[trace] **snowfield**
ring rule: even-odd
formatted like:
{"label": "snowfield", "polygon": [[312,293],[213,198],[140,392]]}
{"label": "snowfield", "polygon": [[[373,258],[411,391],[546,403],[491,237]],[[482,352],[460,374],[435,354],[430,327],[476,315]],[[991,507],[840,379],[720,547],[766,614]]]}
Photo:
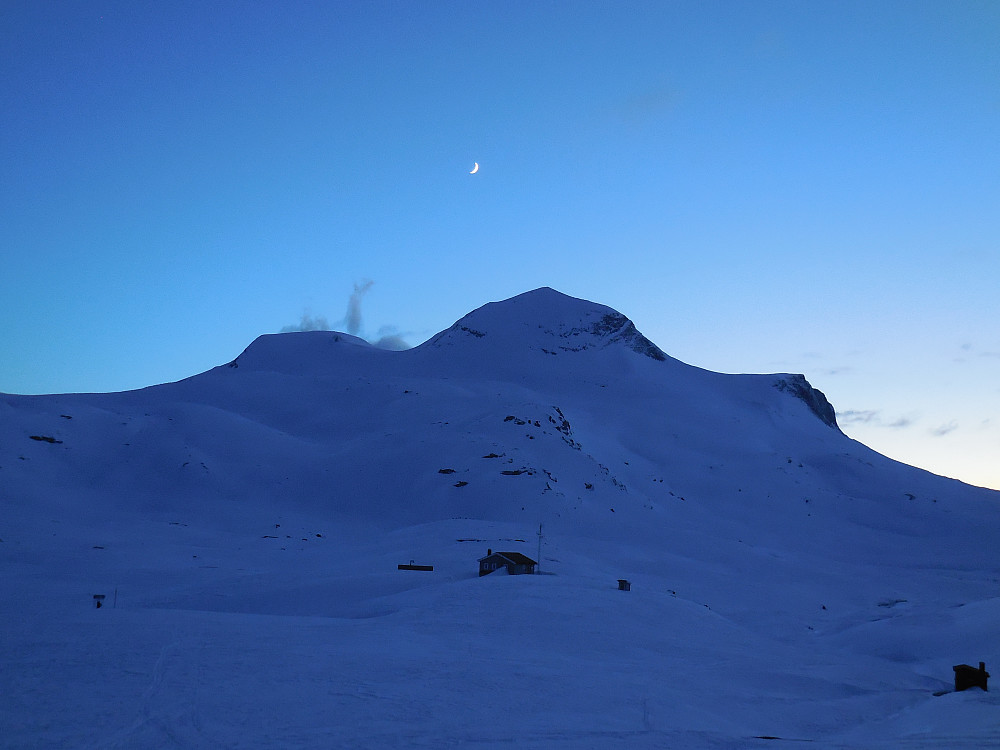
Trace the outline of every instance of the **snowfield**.
{"label": "snowfield", "polygon": [[[126,393],[0,397],[0,744],[5,748],[979,748],[1000,746],[1000,697],[978,689],[954,693],[952,665],[983,663],[1000,677],[999,493],[962,484],[885,458],[839,432],[829,403],[799,375],[719,375],[673,360],[612,309],[544,288],[478,309],[416,349],[388,352],[340,332],[263,335],[233,362],[179,382]],[[487,549],[520,552],[541,563],[537,576],[477,575]],[[412,561],[434,571],[397,570]]]}

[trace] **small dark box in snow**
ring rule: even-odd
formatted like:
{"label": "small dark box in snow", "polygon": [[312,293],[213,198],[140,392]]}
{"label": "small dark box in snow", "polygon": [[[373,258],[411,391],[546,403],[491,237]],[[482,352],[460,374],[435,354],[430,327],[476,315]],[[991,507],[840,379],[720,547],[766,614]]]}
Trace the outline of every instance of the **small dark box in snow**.
{"label": "small dark box in snow", "polygon": [[987,680],[990,675],[985,669],[985,663],[980,661],[978,669],[969,665],[964,664],[952,666],[955,673],[955,691],[962,691],[972,687],[980,687],[982,690],[987,691]]}

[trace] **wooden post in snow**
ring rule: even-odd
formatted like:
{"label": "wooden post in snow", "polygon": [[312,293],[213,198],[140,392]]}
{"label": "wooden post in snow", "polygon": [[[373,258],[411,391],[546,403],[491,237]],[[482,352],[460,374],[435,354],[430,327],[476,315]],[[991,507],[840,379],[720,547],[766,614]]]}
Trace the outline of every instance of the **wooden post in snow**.
{"label": "wooden post in snow", "polygon": [[535,571],[537,575],[540,571],[541,555],[542,529],[542,525],[540,522],[539,527],[537,534],[538,538],[538,549],[536,567]]}

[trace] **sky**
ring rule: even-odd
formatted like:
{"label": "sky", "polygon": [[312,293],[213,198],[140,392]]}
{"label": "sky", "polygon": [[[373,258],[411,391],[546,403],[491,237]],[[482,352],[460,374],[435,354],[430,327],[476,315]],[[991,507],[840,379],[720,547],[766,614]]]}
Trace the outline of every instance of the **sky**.
{"label": "sky", "polygon": [[8,0],[0,5],[0,392],[25,394],[125,390],[180,379],[232,360],[258,335],[313,324],[416,345],[484,303],[546,285],[620,310],[665,352],[693,365],[724,372],[801,372],[831,399],[845,432],[890,457],[975,484],[1000,489],[1000,6],[991,0],[931,2],[475,2],[47,2]]}

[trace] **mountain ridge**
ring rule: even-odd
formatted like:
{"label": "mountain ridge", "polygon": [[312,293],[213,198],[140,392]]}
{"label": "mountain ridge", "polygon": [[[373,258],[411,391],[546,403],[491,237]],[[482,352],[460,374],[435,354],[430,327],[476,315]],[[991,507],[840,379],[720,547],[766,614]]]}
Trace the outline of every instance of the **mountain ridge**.
{"label": "mountain ridge", "polygon": [[[499,302],[488,303],[462,317],[452,325],[410,350],[396,351],[380,349],[357,337],[337,331],[281,333],[260,336],[229,364],[230,368],[248,367],[302,374],[322,374],[325,368],[344,365],[343,360],[349,359],[355,367],[363,360],[370,367],[374,362],[391,372],[403,372],[408,366],[418,370],[435,356],[433,352],[472,346],[476,348],[465,356],[478,360],[485,368],[506,369],[506,364],[516,353],[531,352],[548,357],[621,347],[656,361],[707,374],[711,372],[685,364],[669,356],[640,332],[628,317],[609,307],[566,295],[549,287],[542,287]],[[773,374],[774,387],[801,400],[821,421],[839,431],[834,409],[822,392],[812,386],[802,374]],[[359,347],[345,350],[341,345]]]}
{"label": "mountain ridge", "polygon": [[[846,437],[837,427],[832,405],[800,375],[727,375],[652,356],[633,323],[613,309],[543,289],[479,308],[421,346],[407,351],[382,350],[339,332],[282,333],[258,337],[236,360],[183,380],[132,392],[3,398],[10,426],[19,425],[0,448],[0,476],[38,501],[88,476],[88,492],[102,492],[121,504],[168,514],[172,506],[226,508],[218,499],[274,498],[300,509],[392,527],[470,515],[504,521],[571,519],[598,536],[644,533],[642,516],[622,511],[641,509],[662,517],[679,497],[695,498],[718,513],[741,515],[730,497],[776,509],[807,480],[813,496],[881,498],[883,477],[896,476],[894,496],[940,499],[954,494],[953,482],[888,459]],[[52,439],[52,444],[29,440],[33,435]],[[617,509],[609,526],[608,508]]]}

